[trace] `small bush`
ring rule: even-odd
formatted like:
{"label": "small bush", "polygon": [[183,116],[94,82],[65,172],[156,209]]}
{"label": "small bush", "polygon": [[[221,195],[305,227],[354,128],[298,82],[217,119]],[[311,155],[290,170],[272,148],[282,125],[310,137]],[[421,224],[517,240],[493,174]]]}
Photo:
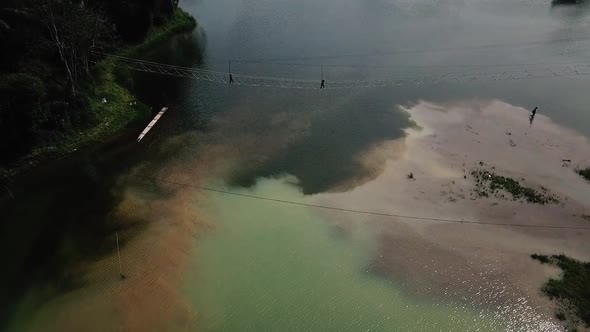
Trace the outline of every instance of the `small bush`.
{"label": "small bush", "polygon": [[502,190],[511,194],[514,201],[521,199],[523,199],[530,203],[541,204],[555,204],[559,203],[559,199],[554,195],[547,193],[547,189],[543,187],[539,190],[521,185],[518,181],[508,177],[501,176],[483,169],[476,169],[471,172],[471,175],[475,178],[477,186],[475,191],[478,196],[483,197],[489,197],[490,193],[499,198],[504,197],[499,191]]}
{"label": "small bush", "polygon": [[530,257],[533,259],[537,260],[543,264],[547,264],[550,263],[550,259],[548,256],[544,255],[535,254],[531,254]]}
{"label": "small bush", "polygon": [[577,173],[588,181],[590,181],[590,167],[584,169],[580,169],[576,170]]}
{"label": "small bush", "polygon": [[[549,263],[557,265],[562,271],[561,279],[556,279],[550,278],[543,287],[542,290],[549,298],[558,300],[562,304],[571,304],[573,314],[580,318],[589,328],[590,326],[590,262],[582,262],[568,257],[564,255],[553,255],[550,257],[543,255],[532,254],[531,257],[545,263]],[[561,317],[566,318],[566,315],[562,312],[556,314],[557,318]]]}

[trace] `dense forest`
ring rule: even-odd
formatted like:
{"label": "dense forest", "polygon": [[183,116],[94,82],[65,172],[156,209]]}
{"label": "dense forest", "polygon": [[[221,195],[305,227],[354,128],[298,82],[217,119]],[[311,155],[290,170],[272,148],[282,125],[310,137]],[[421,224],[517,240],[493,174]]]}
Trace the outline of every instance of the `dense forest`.
{"label": "dense forest", "polygon": [[99,52],[117,52],[127,46],[141,43],[152,28],[165,24],[174,15],[179,0],[5,0],[0,7],[0,93],[0,167],[7,167],[33,151],[36,147],[61,141],[72,132],[80,132],[95,125],[102,120],[93,104],[102,97],[97,94],[97,75],[95,62],[100,60]]}

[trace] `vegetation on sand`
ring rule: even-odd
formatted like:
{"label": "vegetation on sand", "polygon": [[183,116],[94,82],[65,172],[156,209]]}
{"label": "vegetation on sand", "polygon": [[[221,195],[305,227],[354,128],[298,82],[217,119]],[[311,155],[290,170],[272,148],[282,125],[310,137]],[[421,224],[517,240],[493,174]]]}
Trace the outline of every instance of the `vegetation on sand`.
{"label": "vegetation on sand", "polygon": [[580,169],[576,170],[577,173],[588,181],[590,181],[590,167],[588,167],[584,169]]}
{"label": "vegetation on sand", "polygon": [[520,182],[511,178],[499,175],[487,170],[481,168],[477,168],[470,173],[475,178],[476,184],[475,193],[480,197],[488,197],[492,194],[498,198],[507,198],[502,192],[510,194],[513,200],[523,199],[530,203],[541,204],[555,204],[559,203],[559,199],[554,195],[549,193],[547,188],[541,186],[538,190],[521,185]]}
{"label": "vegetation on sand", "polygon": [[544,264],[550,264],[558,266],[562,271],[561,279],[556,279],[550,278],[545,284],[542,289],[543,293],[552,299],[556,299],[560,304],[560,308],[557,313],[560,317],[564,318],[572,314],[583,321],[586,327],[590,327],[590,262],[582,262],[568,257],[564,255],[555,255],[549,256],[536,254],[532,254],[531,258],[535,259]]}
{"label": "vegetation on sand", "polygon": [[543,264],[547,264],[551,263],[551,260],[549,256],[537,254],[532,254],[530,255],[533,259],[537,260]]}

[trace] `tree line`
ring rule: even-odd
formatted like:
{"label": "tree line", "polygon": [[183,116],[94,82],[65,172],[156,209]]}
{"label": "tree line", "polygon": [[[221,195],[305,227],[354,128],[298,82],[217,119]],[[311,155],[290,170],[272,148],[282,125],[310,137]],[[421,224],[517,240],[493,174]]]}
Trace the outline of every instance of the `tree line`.
{"label": "tree line", "polygon": [[76,130],[93,125],[99,120],[87,105],[93,82],[91,70],[95,52],[105,51],[110,52],[117,48],[142,41],[151,28],[164,23],[178,5],[178,0],[5,0],[0,7],[0,92],[0,166],[8,164],[31,151],[33,146],[58,140],[69,131]]}

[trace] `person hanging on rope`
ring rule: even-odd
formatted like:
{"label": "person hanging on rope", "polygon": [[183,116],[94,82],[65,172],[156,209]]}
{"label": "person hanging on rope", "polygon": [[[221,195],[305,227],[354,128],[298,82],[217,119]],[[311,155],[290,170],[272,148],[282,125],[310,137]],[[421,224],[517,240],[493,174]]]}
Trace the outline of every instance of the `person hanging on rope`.
{"label": "person hanging on rope", "polygon": [[234,83],[233,77],[231,73],[229,75],[229,83],[232,84]]}
{"label": "person hanging on rope", "polygon": [[322,79],[321,82],[320,89],[325,89],[325,79]]}

